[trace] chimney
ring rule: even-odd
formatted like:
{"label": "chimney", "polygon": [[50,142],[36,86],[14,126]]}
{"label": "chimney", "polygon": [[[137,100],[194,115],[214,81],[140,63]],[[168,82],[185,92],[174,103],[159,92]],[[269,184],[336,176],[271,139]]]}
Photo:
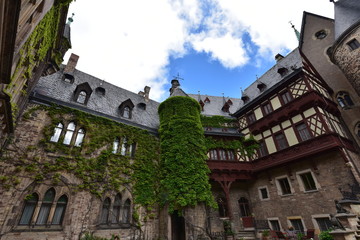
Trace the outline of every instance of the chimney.
{"label": "chimney", "polygon": [[275,57],[275,60],[278,62],[285,57],[283,56],[282,55],[278,53]]}
{"label": "chimney", "polygon": [[151,88],[149,86],[145,86],[144,89],[144,97],[146,102],[150,101],[149,100],[149,93]]}
{"label": "chimney", "polygon": [[72,53],[64,70],[64,73],[72,74],[74,71],[77,64],[77,60],[78,62],[79,56],[77,55]]}

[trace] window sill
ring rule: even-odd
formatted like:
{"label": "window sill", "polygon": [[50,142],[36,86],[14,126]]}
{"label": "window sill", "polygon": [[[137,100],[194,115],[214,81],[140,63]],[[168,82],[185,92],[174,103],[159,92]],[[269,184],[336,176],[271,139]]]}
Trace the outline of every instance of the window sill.
{"label": "window sill", "polygon": [[121,223],[117,224],[100,224],[97,226],[99,230],[100,229],[117,229],[121,228],[122,229],[126,229],[131,227],[131,224],[129,223]]}
{"label": "window sill", "polygon": [[292,193],[288,194],[283,194],[279,196],[281,197],[287,197],[295,195]]}
{"label": "window sill", "polygon": [[48,226],[44,225],[39,226],[37,225],[18,225],[20,226],[16,226],[13,230],[13,232],[40,232],[57,231],[62,231],[63,229],[61,225],[52,225]]}
{"label": "window sill", "polygon": [[312,190],[304,191],[304,193],[312,193],[320,191],[317,189]]}
{"label": "window sill", "polygon": [[270,199],[271,198],[266,198],[264,199],[260,198],[261,201],[269,201]]}

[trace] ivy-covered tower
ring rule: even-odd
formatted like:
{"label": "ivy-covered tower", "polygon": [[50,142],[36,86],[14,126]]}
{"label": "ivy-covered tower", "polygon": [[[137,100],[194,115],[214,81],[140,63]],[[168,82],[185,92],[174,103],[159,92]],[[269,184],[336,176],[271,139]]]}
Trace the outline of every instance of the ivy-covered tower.
{"label": "ivy-covered tower", "polygon": [[[208,175],[210,172],[206,162],[207,157],[206,152],[204,133],[200,118],[200,105],[196,100],[187,96],[172,96],[159,105],[160,130],[159,131],[160,137],[162,173],[160,189],[163,196],[164,207],[172,214],[171,227],[171,231],[172,239],[183,239],[180,233],[187,232],[185,228],[185,223],[189,223],[205,226],[205,218],[196,216],[196,222],[200,219],[203,223],[194,223],[189,213],[189,209],[198,205],[205,206],[213,205],[213,199]],[[171,92],[181,91],[175,83],[176,87],[171,89]],[[171,233],[164,233],[166,235]]]}

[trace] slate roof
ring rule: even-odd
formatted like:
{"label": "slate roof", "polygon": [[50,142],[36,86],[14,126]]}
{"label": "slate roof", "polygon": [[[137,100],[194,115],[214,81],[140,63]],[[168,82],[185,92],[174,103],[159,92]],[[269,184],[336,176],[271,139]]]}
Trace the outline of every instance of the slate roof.
{"label": "slate roof", "polygon": [[[74,79],[74,83],[69,83],[62,80],[64,66],[62,66],[60,71],[48,76],[40,78],[33,92],[32,98],[36,100],[45,100],[68,106],[92,113],[92,114],[101,115],[112,119],[121,122],[131,125],[143,128],[156,132],[159,126],[159,120],[157,112],[159,103],[153,100],[145,101],[144,96],[140,95],[116,86],[90,75],[75,69],[73,73]],[[78,103],[74,101],[74,92],[77,86],[86,82],[89,84],[92,90],[90,97],[86,105]],[[131,119],[121,117],[118,108],[120,104],[129,99],[130,99],[135,106],[132,111],[132,115]],[[104,88],[106,92],[104,96],[95,90],[99,87]],[[146,109],[144,110],[137,104],[146,104]]]}
{"label": "slate roof", "polygon": [[335,39],[336,39],[342,35],[348,28],[357,23],[360,23],[360,1],[358,0],[340,0],[336,2],[335,3]]}
{"label": "slate roof", "polygon": [[[204,104],[203,110],[205,110],[200,113],[206,116],[212,116],[216,115],[220,116],[231,117],[231,114],[235,112],[238,108],[239,104],[242,100],[239,98],[232,98],[226,97],[212,96],[206,95],[192,94],[188,94],[189,97],[191,97],[199,102],[201,99]],[[226,112],[222,111],[222,109],[224,105],[228,100],[231,100],[232,104],[229,104],[229,112]],[[205,101],[206,98],[209,99],[209,102]]]}
{"label": "slate roof", "polygon": [[[251,102],[267,92],[274,86],[278,83],[282,82],[285,79],[295,71],[303,66],[302,59],[298,48],[296,48],[281,60],[277,61],[277,63],[248,87],[243,91],[242,97],[248,96],[249,100],[246,104],[241,100],[238,109],[240,109],[247,104],[251,103]],[[282,76],[278,71],[282,68],[286,69],[287,73]],[[266,88],[262,92],[258,87],[259,84],[265,84]]]}

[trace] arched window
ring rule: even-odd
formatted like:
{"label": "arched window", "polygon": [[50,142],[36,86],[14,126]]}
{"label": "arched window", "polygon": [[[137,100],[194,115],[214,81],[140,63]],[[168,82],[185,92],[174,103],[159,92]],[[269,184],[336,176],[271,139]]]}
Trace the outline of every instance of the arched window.
{"label": "arched window", "polygon": [[118,194],[115,196],[114,205],[113,203],[112,219],[112,223],[118,223],[120,222],[120,218],[121,202],[121,196],[122,195]]}
{"label": "arched window", "polygon": [[240,216],[242,217],[249,216],[251,215],[249,205],[248,199],[247,199],[243,197],[241,197],[238,202],[239,204],[240,212]]}
{"label": "arched window", "polygon": [[128,199],[127,199],[124,204],[123,209],[122,222],[125,223],[130,223],[130,215],[131,205],[131,201]]}
{"label": "arched window", "polygon": [[114,143],[113,141],[113,146],[112,153],[116,154],[117,153],[118,153],[120,141],[119,138],[115,138]]}
{"label": "arched window", "polygon": [[85,130],[82,128],[78,130],[77,135],[76,137],[74,146],[79,147],[80,147],[83,141],[85,133]]}
{"label": "arched window", "polygon": [[36,223],[36,225],[45,225],[47,222],[52,204],[55,196],[55,190],[52,188],[46,192],[44,197],[42,201],[41,208],[40,208]]}
{"label": "arched window", "polygon": [[217,201],[219,213],[220,218],[221,217],[227,217],[228,215],[228,211],[226,199],[222,197],[220,197]]}
{"label": "arched window", "polygon": [[63,125],[62,123],[58,123],[54,130],[54,133],[50,140],[52,142],[58,142],[59,139],[62,131],[63,129]]}
{"label": "arched window", "polygon": [[121,155],[125,156],[127,153],[127,146],[128,148],[127,139],[128,138],[124,137],[123,140],[121,148]]}
{"label": "arched window", "polygon": [[22,212],[21,219],[20,217],[19,225],[29,225],[33,216],[35,208],[36,208],[38,200],[38,195],[35,193],[32,194],[32,195],[25,200],[25,205]]}
{"label": "arched window", "polygon": [[52,224],[56,225],[60,225],[62,222],[66,208],[68,199],[66,195],[62,195],[58,200],[56,206],[54,215],[52,220]]}
{"label": "arched window", "polygon": [[348,108],[354,105],[354,104],[350,96],[347,92],[342,91],[337,94],[337,100],[340,107],[344,109]]}
{"label": "arched window", "polygon": [[87,97],[87,93],[84,91],[80,91],[79,96],[78,94],[77,102],[82,104],[86,104],[85,103]]}
{"label": "arched window", "polygon": [[125,118],[130,118],[130,109],[127,105],[126,107],[124,107],[123,111],[123,115],[121,115]]}
{"label": "arched window", "polygon": [[119,107],[119,111],[120,115],[121,116],[125,118],[131,119],[132,117],[132,111],[134,107],[134,105],[130,99],[127,99],[127,100],[121,103]]}
{"label": "arched window", "polygon": [[75,129],[76,126],[74,122],[70,122],[68,125],[64,139],[63,144],[70,145]]}
{"label": "arched window", "polygon": [[108,223],[108,219],[110,207],[111,202],[110,198],[106,198],[103,203],[101,216],[100,223],[102,224],[106,224]]}

